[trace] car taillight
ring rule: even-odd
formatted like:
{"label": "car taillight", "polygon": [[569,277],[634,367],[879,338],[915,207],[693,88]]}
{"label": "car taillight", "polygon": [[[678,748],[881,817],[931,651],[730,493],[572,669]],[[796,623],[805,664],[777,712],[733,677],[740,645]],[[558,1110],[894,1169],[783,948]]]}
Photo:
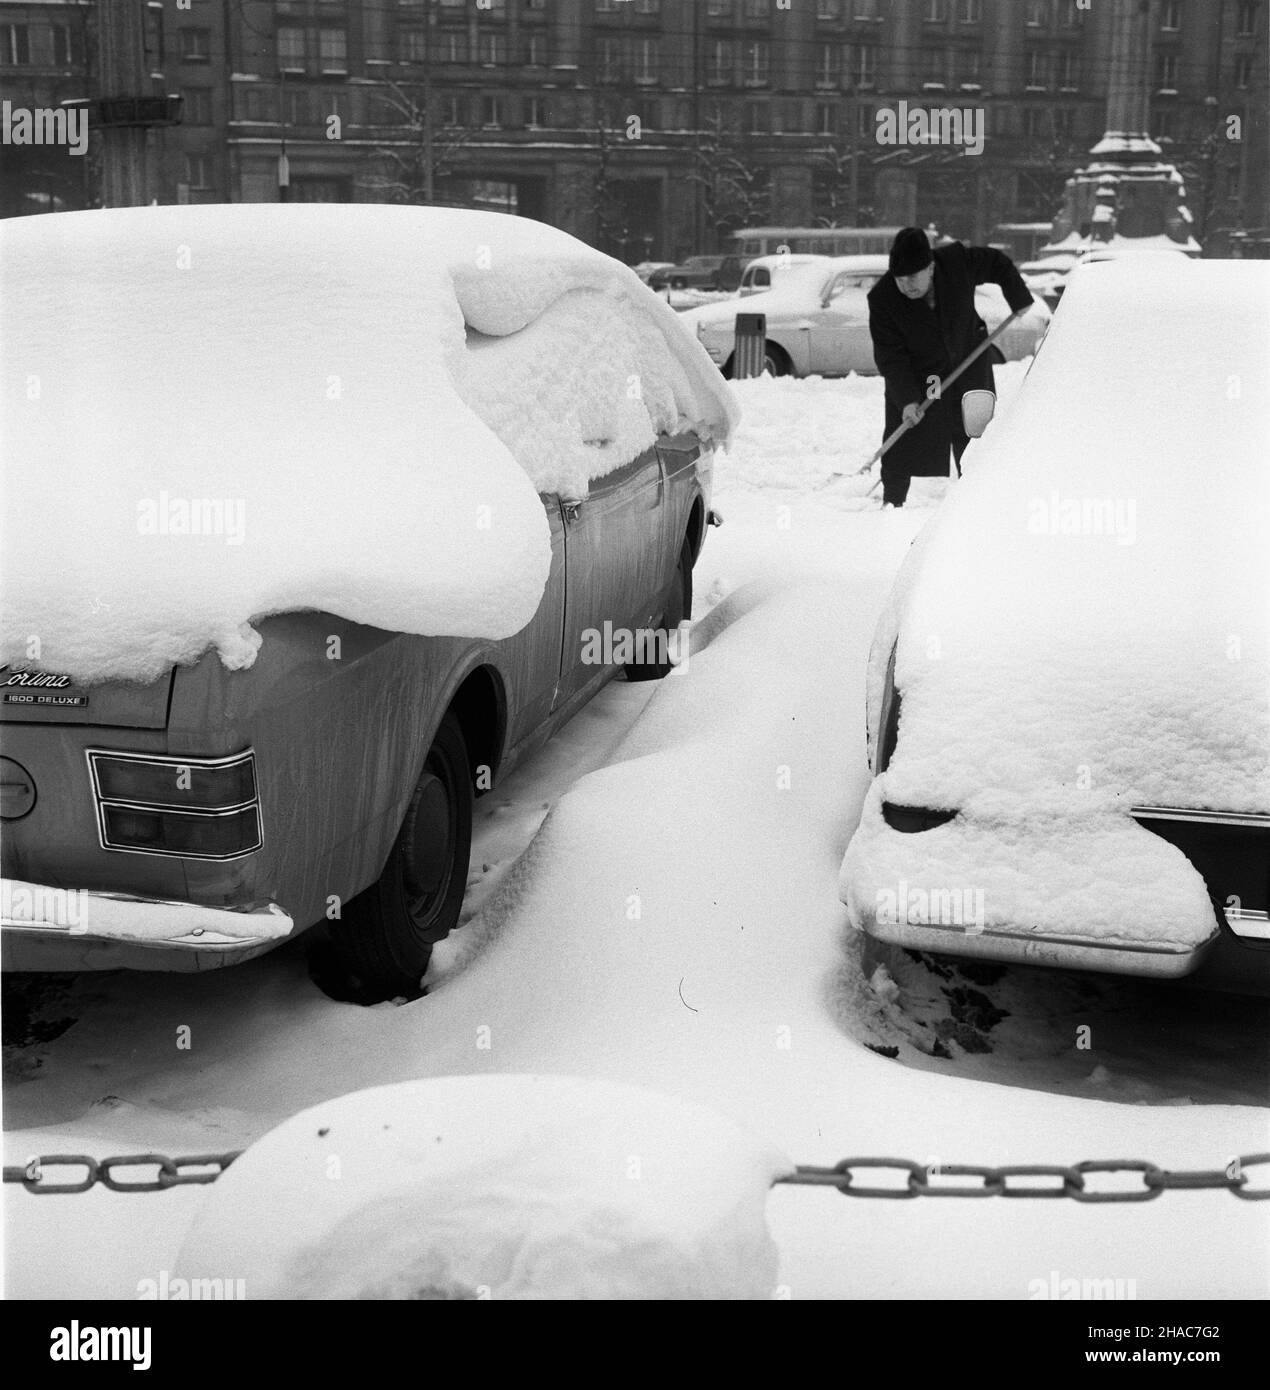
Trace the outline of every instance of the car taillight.
{"label": "car taillight", "polygon": [[91,749],[87,751],[101,846],[105,849],[195,858],[228,859],[251,853],[262,846],[261,823],[253,750],[216,759],[133,754]]}

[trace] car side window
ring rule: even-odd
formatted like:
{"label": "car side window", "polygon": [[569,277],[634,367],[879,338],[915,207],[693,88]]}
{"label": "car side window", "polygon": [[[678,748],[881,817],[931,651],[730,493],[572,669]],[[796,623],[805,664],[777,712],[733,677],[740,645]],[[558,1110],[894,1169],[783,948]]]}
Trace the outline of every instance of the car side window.
{"label": "car side window", "polygon": [[769,270],[765,267],[756,267],[752,274],[751,283],[754,288],[762,288],[770,286],[771,281]]}

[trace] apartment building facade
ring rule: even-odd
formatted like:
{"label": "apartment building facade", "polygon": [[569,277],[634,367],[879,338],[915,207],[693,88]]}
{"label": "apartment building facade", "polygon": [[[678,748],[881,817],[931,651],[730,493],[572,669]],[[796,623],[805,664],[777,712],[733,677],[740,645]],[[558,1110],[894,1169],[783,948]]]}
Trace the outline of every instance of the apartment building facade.
{"label": "apartment building facade", "polygon": [[[1083,0],[333,0],[150,0],[146,41],[155,88],[184,96],[182,125],[152,132],[158,201],[433,201],[505,208],[554,223],[627,259],[668,258],[717,246],[736,225],[934,222],[955,235],[984,239],[996,224],[1052,218],[1068,176],[1105,129],[1109,5]],[[1149,68],[1152,131],[1187,179],[1199,231],[1267,227],[1267,0],[1153,0]],[[92,11],[92,4],[0,0],[0,90],[14,79],[65,87],[67,72],[33,56],[79,56],[84,84],[93,87],[91,21],[79,49],[56,48],[54,10]],[[961,143],[880,142],[879,114],[955,109],[982,126],[981,152]]]}

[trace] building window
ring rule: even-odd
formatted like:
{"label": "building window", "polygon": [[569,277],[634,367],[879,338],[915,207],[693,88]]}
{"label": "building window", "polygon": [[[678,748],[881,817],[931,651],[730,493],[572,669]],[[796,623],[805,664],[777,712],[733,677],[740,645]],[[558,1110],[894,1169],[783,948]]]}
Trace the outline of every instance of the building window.
{"label": "building window", "polygon": [[59,66],[73,66],[79,63],[81,47],[78,32],[69,25],[56,24],[52,28],[54,63]]}
{"label": "building window", "polygon": [[747,85],[765,85],[769,78],[769,44],[765,41],[747,41],[744,46],[744,76]]}
{"label": "building window", "polygon": [[855,86],[862,88],[871,88],[875,85],[876,77],[876,50],[871,46],[859,46],[856,50],[855,77]]}
{"label": "building window", "polygon": [[503,123],[503,109],[501,96],[492,94],[482,97],[481,111],[482,115],[482,125],[487,128],[501,127]]}
{"label": "building window", "polygon": [[646,15],[656,15],[660,13],[660,0],[636,0],[636,8],[638,13]]}
{"label": "building window", "polygon": [[188,125],[212,125],[212,113],[211,92],[210,88],[185,88],[182,92],[182,123]]}
{"label": "building window", "polygon": [[455,127],[463,124],[463,106],[462,97],[451,94],[443,98],[441,106],[441,116],[442,124],[447,127]]}
{"label": "building window", "polygon": [[732,81],[734,64],[733,45],[731,40],[712,40],[707,50],[707,81],[714,84],[724,84]]}
{"label": "building window", "polygon": [[547,112],[547,103],[545,98],[536,96],[528,98],[526,110],[526,125],[530,128],[545,128],[549,123]]}
{"label": "building window", "polygon": [[1257,5],[1254,0],[1241,0],[1237,14],[1236,32],[1241,37],[1250,37],[1254,34],[1255,26]]}
{"label": "building window", "polygon": [[326,73],[347,73],[347,36],[345,30],[333,28],[320,28],[319,33],[319,49],[321,72]]}
{"label": "building window", "polygon": [[860,139],[875,136],[877,125],[875,111],[873,107],[861,104],[857,106],[857,134]]}
{"label": "building window", "polygon": [[276,123],[278,119],[277,94],[276,89],[253,85],[235,88],[235,105],[241,119],[253,123]]}
{"label": "building window", "polygon": [[1069,140],[1073,137],[1074,129],[1074,108],[1070,107],[1055,107],[1052,113],[1053,123],[1055,136],[1062,139]]}
{"label": "building window", "polygon": [[821,87],[835,87],[839,84],[841,72],[841,51],[837,44],[821,44],[818,49],[816,71],[816,86]]}
{"label": "building window", "polygon": [[945,22],[947,13],[945,0],[926,0],[924,17],[926,22],[935,23]]}
{"label": "building window", "polygon": [[1238,55],[1235,60],[1234,70],[1236,88],[1243,90],[1250,86],[1252,57],[1248,55]]}
{"label": "building window", "polygon": [[535,34],[530,36],[527,41],[526,56],[527,65],[536,67],[545,66],[546,60],[546,40],[544,36]]}
{"label": "building window", "polygon": [[10,24],[0,27],[0,62],[10,66],[25,65],[29,63],[29,29],[27,25]]}
{"label": "building window", "polygon": [[1047,85],[1047,68],[1046,55],[1038,50],[1029,50],[1027,55],[1026,82],[1026,88],[1044,90]]}
{"label": "building window", "polygon": [[1076,53],[1069,50],[1060,54],[1058,58],[1058,84],[1061,90],[1068,91],[1076,91],[1078,84],[1078,62]]}
{"label": "building window", "polygon": [[[277,29],[278,68],[283,71],[305,71],[305,31],[299,27],[284,26]],[[183,29],[182,34],[186,35],[194,31]]]}
{"label": "building window", "polygon": [[949,51],[930,50],[926,56],[926,60],[929,64],[929,76],[924,84],[924,88],[944,88],[947,75],[951,70],[952,62],[952,55]]}
{"label": "building window", "polygon": [[1029,138],[1038,138],[1044,135],[1044,121],[1047,113],[1039,107],[1028,107],[1023,110],[1023,135]]}
{"label": "building window", "polygon": [[210,162],[207,156],[202,154],[191,154],[187,153],[185,157],[185,181],[191,190],[206,190],[212,187],[210,168]]}
{"label": "building window", "polygon": [[964,24],[977,24],[981,22],[982,14],[981,0],[961,0],[960,21]]}
{"label": "building window", "polygon": [[541,10],[546,8],[546,0],[525,0],[527,9],[534,10]]}
{"label": "building window", "polygon": [[1047,27],[1049,20],[1049,0],[1027,0],[1026,23],[1029,27]]}
{"label": "building window", "polygon": [[1162,91],[1175,91],[1177,79],[1177,58],[1175,54],[1169,53],[1157,53],[1156,58],[1156,76],[1158,88]]}
{"label": "building window", "polygon": [[981,77],[981,53],[977,50],[962,50],[956,56],[956,72],[962,85],[978,85]]}
{"label": "building window", "polygon": [[425,31],[421,29],[406,29],[399,32],[400,60],[407,63],[421,63],[427,60],[427,36]]}
{"label": "building window", "polygon": [[818,103],[816,109],[816,131],[818,135],[831,137],[837,134],[837,107],[830,103]]}
{"label": "building window", "polygon": [[619,45],[616,39],[606,37],[599,40],[597,69],[597,79],[602,82],[613,82],[618,79],[620,67],[620,54]]}
{"label": "building window", "polygon": [[479,36],[479,61],[484,66],[496,66],[502,64],[504,57],[503,36],[499,34],[487,33]]}
{"label": "building window", "polygon": [[206,63],[210,61],[210,30],[206,28],[181,28],[180,32],[180,60],[187,63]]}
{"label": "building window", "polygon": [[1160,29],[1169,32],[1177,32],[1180,28],[1180,21],[1181,11],[1180,0],[1162,0],[1160,14]]}
{"label": "building window", "polygon": [[857,20],[873,20],[878,18],[877,0],[853,0],[853,17]]}
{"label": "building window", "polygon": [[762,20],[768,18],[770,10],[770,0],[744,0],[743,7],[744,18],[751,20]]}
{"label": "building window", "polygon": [[1152,112],[1153,134],[1157,140],[1171,142],[1176,138],[1176,108],[1166,107],[1156,112]]}
{"label": "building window", "polygon": [[293,127],[302,127],[310,124],[312,120],[312,108],[309,91],[305,88],[297,88],[293,86],[284,86],[282,94],[282,120],[285,125]]}
{"label": "building window", "polygon": [[657,81],[660,56],[660,44],[658,39],[651,37],[643,37],[635,41],[634,54],[634,78],[637,83],[650,84]]}
{"label": "building window", "polygon": [[842,0],[816,0],[816,15],[818,19],[826,21],[835,21],[841,18],[842,10]]}
{"label": "building window", "polygon": [[733,0],[707,0],[707,15],[714,18],[731,17],[733,9]]}
{"label": "building window", "polygon": [[444,63],[466,63],[467,56],[466,34],[458,30],[450,30],[441,32],[439,43],[439,60]]}
{"label": "building window", "polygon": [[746,128],[749,134],[764,134],[769,132],[770,126],[770,116],[769,109],[766,103],[753,102],[747,103],[746,118]]}

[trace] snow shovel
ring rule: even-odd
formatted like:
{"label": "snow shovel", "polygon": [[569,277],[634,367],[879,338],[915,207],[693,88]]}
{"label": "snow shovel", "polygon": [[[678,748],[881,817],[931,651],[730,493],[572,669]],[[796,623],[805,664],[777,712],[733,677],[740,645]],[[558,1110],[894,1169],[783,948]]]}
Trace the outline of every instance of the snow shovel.
{"label": "snow shovel", "polygon": [[[915,419],[902,422],[884,441],[858,472],[863,472],[872,466],[905,433],[920,421],[933,401],[941,398],[948,387],[964,373],[992,344],[1016,318],[1029,310],[1031,306],[1027,305],[1013,312],[1004,320],[956,367],[940,382],[938,395],[929,398],[920,405]],[[836,471],[821,487],[845,475]],[[871,495],[881,483],[880,476],[865,495]]]}

